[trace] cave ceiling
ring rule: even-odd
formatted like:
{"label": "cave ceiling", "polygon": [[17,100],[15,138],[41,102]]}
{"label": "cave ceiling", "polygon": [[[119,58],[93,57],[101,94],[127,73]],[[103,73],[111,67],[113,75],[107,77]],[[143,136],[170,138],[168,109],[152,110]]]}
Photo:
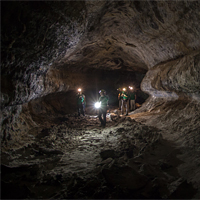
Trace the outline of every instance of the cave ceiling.
{"label": "cave ceiling", "polygon": [[[71,54],[66,56],[67,63],[84,63],[92,67],[107,69],[117,69],[124,68],[127,70],[144,71],[161,62],[181,56],[195,50],[199,45],[199,38],[195,36],[199,35],[199,24],[193,21],[189,23],[192,18],[200,17],[198,9],[198,2],[188,3],[180,2],[174,5],[174,2],[136,1],[123,1],[99,2],[99,3],[88,1],[86,4],[88,16],[94,15],[93,20],[83,38],[77,46],[76,50]],[[188,31],[190,32],[190,36],[188,35]]]}
{"label": "cave ceiling", "polygon": [[157,64],[186,54],[199,48],[200,40],[200,31],[199,22],[200,18],[199,7],[199,1],[177,1],[179,2],[164,1],[70,1],[65,2],[61,1],[50,2],[46,1],[40,2],[2,2],[2,45],[3,61],[2,65],[5,72],[10,66],[11,71],[19,66],[30,70],[34,68],[42,70],[48,69],[51,66],[69,68],[84,68],[117,69],[121,69],[137,71],[144,73],[150,68]]}
{"label": "cave ceiling", "polygon": [[[35,98],[59,91],[68,91],[69,88],[74,89],[81,83],[81,78],[90,71],[97,72],[106,70],[113,71],[113,70],[144,74],[155,66],[165,62],[172,61],[199,51],[200,47],[200,20],[199,1],[29,1],[3,1],[1,4],[2,11],[1,28],[1,71],[2,99],[3,105],[13,104],[25,102]],[[91,85],[91,83],[87,81],[83,81],[85,85]]]}

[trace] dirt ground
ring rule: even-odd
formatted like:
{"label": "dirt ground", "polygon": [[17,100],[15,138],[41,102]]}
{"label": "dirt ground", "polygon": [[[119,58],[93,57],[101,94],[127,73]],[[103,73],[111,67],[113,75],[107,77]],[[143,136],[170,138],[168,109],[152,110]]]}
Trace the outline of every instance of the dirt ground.
{"label": "dirt ground", "polygon": [[62,198],[67,199],[152,199],[200,199],[200,172],[198,152],[195,156],[190,156],[195,151],[190,151],[188,147],[181,145],[180,141],[172,134],[155,126],[149,126],[147,120],[153,116],[131,113],[127,116],[120,116],[117,109],[112,109],[107,115],[107,124],[105,128],[100,127],[100,122],[96,114],[77,117],[76,113],[58,119],[49,127],[38,127],[30,130],[26,139],[19,144],[12,145],[12,147],[2,147],[1,164],[2,199],[58,199]]}

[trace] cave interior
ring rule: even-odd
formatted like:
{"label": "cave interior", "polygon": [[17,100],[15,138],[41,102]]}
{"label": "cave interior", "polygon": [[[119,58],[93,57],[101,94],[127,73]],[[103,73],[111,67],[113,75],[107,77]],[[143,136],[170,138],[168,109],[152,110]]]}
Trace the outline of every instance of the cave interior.
{"label": "cave interior", "polygon": [[[1,161],[1,199],[161,199],[200,199],[200,9],[200,1],[151,1],[147,0],[141,1],[128,0],[120,1],[91,1],[1,1]],[[136,94],[136,109],[129,112],[127,116],[122,113],[119,107],[118,94],[118,88],[133,86]],[[100,98],[99,91],[103,88],[109,98],[109,108],[106,115],[106,128],[101,127],[98,115],[98,110],[93,105]],[[77,88],[81,88],[86,97],[86,105],[85,116],[78,116],[77,107]]]}

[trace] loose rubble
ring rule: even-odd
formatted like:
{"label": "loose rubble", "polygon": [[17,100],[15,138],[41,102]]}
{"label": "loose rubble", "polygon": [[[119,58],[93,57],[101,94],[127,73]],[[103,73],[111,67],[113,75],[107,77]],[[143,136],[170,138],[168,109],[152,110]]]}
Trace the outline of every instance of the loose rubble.
{"label": "loose rubble", "polygon": [[[129,117],[119,116],[113,112],[107,115],[107,124],[106,128],[99,127],[99,122],[97,116],[93,116],[77,117],[75,114],[66,116],[66,120],[61,123],[52,125],[52,128],[43,128],[30,144],[18,149],[10,149],[2,152],[2,198],[30,198],[53,199],[60,198],[69,199],[76,198],[83,199],[92,198],[96,199],[103,198],[133,198],[184,198],[183,194],[179,191],[187,191],[187,197],[192,198],[197,191],[190,183],[180,177],[176,167],[182,162],[177,158],[179,151],[168,141],[163,138],[160,130],[154,127],[144,125]],[[9,193],[10,188],[17,192],[15,193]]]}

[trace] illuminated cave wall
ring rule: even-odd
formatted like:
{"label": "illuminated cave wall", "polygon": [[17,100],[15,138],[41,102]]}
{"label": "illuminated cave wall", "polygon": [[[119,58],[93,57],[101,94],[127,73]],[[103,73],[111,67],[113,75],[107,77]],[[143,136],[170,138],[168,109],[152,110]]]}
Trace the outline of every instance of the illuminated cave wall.
{"label": "illuminated cave wall", "polygon": [[[75,90],[80,85],[77,80],[81,81],[87,91],[94,83],[93,79],[87,78],[89,71],[94,70],[94,74],[100,70],[118,70],[127,71],[127,75],[133,73],[139,73],[138,79],[139,83],[143,74],[147,73],[141,84],[142,90],[151,96],[139,111],[147,111],[167,101],[186,98],[198,105],[199,101],[200,47],[200,24],[199,1],[116,1],[65,1],[50,2],[52,1],[16,2],[1,2],[1,16],[2,20],[1,29],[1,105],[2,112],[1,123],[1,138],[5,140],[11,138],[13,134],[21,134],[27,132],[31,127],[38,126],[39,116],[48,114],[49,110],[60,111],[64,107],[68,109],[59,98],[62,93]],[[37,117],[35,117],[33,108],[38,111]],[[48,105],[49,97],[53,97]]]}

